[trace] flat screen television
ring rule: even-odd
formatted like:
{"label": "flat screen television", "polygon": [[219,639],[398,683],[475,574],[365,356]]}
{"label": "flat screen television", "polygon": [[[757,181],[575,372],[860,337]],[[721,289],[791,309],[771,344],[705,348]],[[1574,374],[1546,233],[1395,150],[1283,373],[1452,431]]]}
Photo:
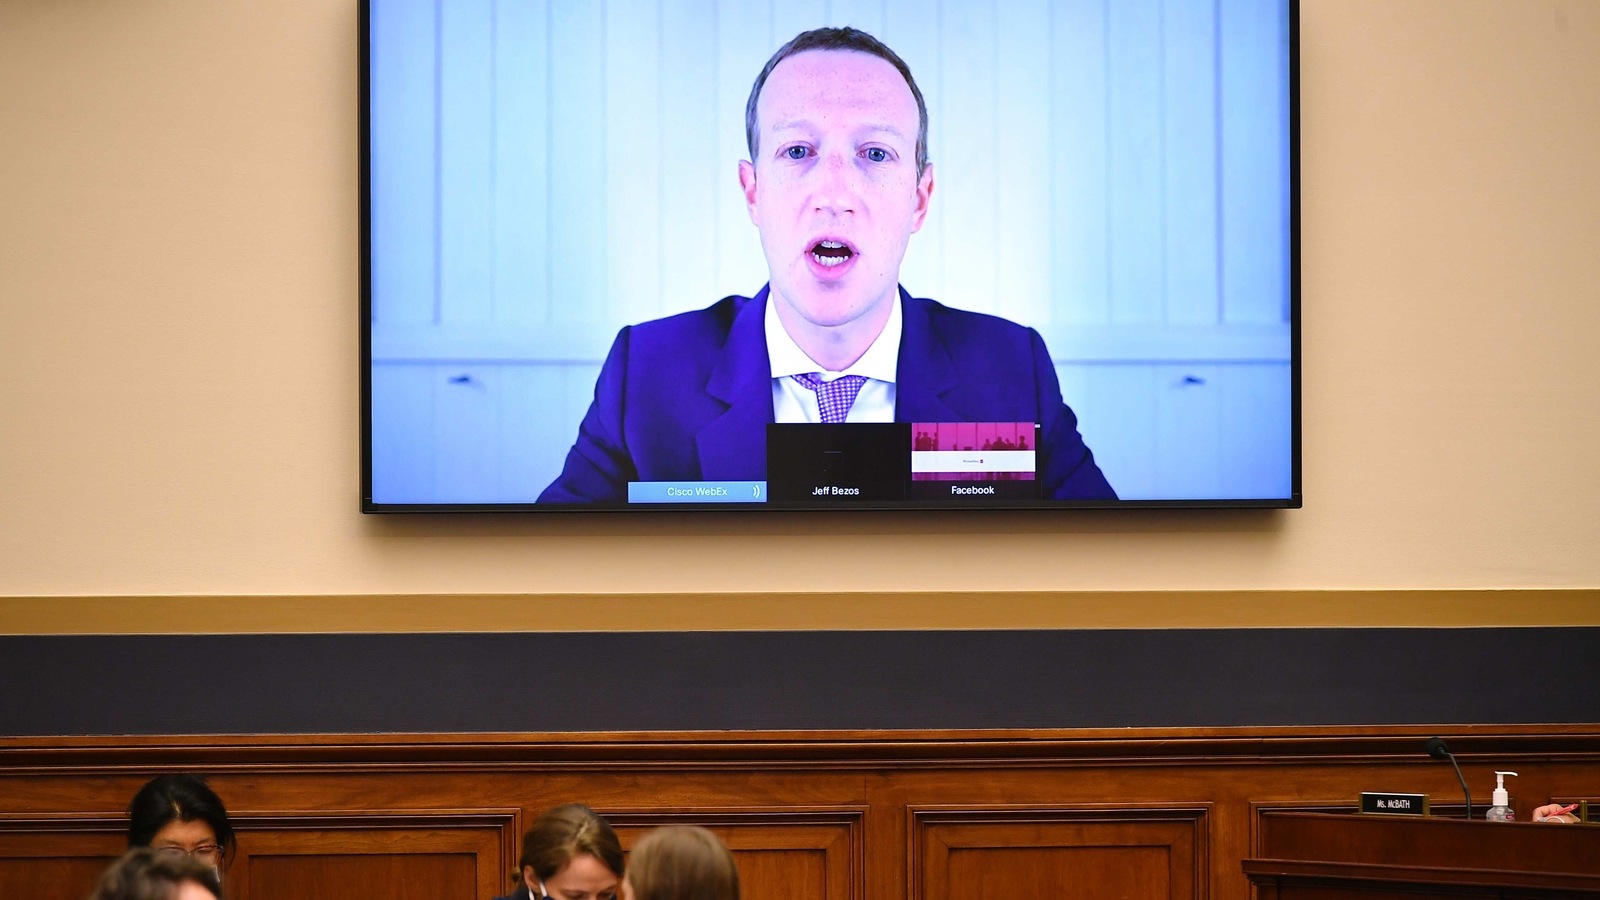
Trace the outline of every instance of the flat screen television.
{"label": "flat screen television", "polygon": [[1020,508],[1135,506],[1300,507],[1297,12],[1296,0],[1047,0],[719,3],[712,0],[366,0],[361,7],[362,467],[363,511]]}

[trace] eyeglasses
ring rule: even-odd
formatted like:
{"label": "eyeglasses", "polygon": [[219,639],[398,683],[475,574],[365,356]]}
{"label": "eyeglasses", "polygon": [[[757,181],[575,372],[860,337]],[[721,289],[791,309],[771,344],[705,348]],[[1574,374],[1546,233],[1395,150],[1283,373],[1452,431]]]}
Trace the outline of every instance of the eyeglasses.
{"label": "eyeglasses", "polygon": [[178,846],[167,846],[156,848],[158,852],[172,856],[192,856],[215,867],[220,863],[223,853],[223,849],[220,845],[213,843],[198,845],[192,849],[188,849]]}

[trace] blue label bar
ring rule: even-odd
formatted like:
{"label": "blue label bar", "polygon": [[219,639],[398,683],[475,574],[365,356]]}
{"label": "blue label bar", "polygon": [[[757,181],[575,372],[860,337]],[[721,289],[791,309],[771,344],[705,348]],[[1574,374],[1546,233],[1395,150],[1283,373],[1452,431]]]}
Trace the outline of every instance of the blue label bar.
{"label": "blue label bar", "polygon": [[766,481],[673,481],[669,482],[630,482],[628,486],[628,502],[633,503],[766,503],[768,494]]}

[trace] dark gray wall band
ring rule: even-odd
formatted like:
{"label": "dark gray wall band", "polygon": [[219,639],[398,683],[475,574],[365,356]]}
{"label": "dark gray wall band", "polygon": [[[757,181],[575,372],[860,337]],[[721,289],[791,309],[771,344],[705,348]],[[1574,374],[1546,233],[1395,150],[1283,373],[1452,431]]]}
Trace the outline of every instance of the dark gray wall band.
{"label": "dark gray wall band", "polygon": [[1465,723],[1600,723],[1596,648],[1600,628],[1347,629],[495,634],[0,636],[0,735],[807,729],[1064,728]]}

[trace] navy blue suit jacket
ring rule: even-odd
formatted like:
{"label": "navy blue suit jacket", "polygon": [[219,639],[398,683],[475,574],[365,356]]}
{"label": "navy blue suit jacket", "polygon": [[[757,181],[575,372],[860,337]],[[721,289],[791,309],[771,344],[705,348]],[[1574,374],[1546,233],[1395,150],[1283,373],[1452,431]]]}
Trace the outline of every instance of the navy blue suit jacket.
{"label": "navy blue suit jacket", "polygon": [[[540,502],[625,502],[629,481],[720,480],[765,481],[767,424],[774,422],[770,367],[765,343],[764,314],[768,290],[764,287],[754,298],[730,296],[708,308],[621,329],[596,380],[595,396],[559,477],[540,495]],[[931,300],[911,298],[902,288],[903,329],[897,367],[895,420],[903,422],[1034,422],[1042,424],[1037,471],[1043,497],[1062,499],[1116,499],[1078,432],[1075,415],[1063,402],[1054,368],[1042,339],[1033,330],[994,316],[952,309]]]}

